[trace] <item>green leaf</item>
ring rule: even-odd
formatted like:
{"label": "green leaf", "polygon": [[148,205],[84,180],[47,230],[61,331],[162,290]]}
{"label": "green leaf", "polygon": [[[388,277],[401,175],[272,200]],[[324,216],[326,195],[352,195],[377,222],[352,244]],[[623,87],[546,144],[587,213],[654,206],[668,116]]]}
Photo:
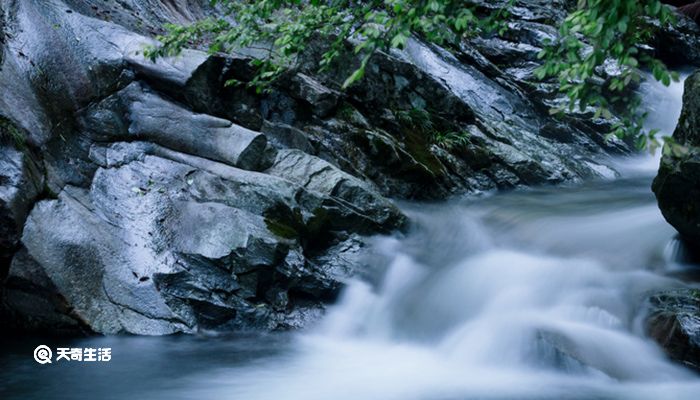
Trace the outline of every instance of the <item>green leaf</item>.
{"label": "green leaf", "polygon": [[365,73],[365,66],[362,66],[353,72],[352,75],[345,80],[342,86],[343,89],[345,89],[361,79],[362,79]]}

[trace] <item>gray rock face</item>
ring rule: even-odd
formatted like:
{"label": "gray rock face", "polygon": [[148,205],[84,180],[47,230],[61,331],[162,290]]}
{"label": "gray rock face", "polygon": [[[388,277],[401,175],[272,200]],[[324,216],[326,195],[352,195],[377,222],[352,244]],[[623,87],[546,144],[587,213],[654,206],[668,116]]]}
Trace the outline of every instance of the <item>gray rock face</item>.
{"label": "gray rock face", "polygon": [[209,329],[248,328],[273,329],[294,324],[287,315],[298,306],[319,308],[322,300],[333,297],[339,281],[305,258],[304,253],[326,245],[316,242],[320,236],[329,241],[346,231],[367,233],[400,228],[405,221],[394,206],[357,180],[316,158],[303,154],[298,157],[324,176],[328,184],[296,183],[293,176],[283,179],[275,176],[279,162],[264,174],[240,169],[218,162],[175,151],[147,142],[116,142],[106,146],[94,145],[90,152],[91,158],[98,166],[89,188],[65,186],[56,199],[38,202],[26,222],[22,241],[28,262],[14,262],[9,272],[8,303],[20,311],[28,309],[21,299],[30,295],[26,265],[40,269],[50,286],[31,280],[33,285],[62,296],[71,307],[71,317],[95,332],[105,333],[164,334]]}
{"label": "gray rock face", "polygon": [[673,134],[673,138],[677,144],[685,147],[684,151],[675,153],[671,152],[663,156],[658,174],[654,181],[653,186],[660,208],[666,220],[678,230],[683,238],[691,243],[693,247],[700,246],[700,137],[696,128],[700,125],[700,74],[696,72],[686,79],[682,113],[677,127]]}
{"label": "gray rock face", "polygon": [[[323,303],[335,296],[343,277],[332,263],[320,262],[328,250],[352,237],[404,229],[405,216],[373,186],[310,154],[272,147],[263,133],[251,130],[229,120],[198,112],[200,106],[216,103],[212,85],[202,75],[223,73],[224,65],[198,51],[187,52],[178,58],[150,63],[137,54],[150,40],[115,24],[88,17],[80,12],[89,2],[72,1],[73,8],[59,1],[10,2],[3,16],[13,30],[4,49],[0,81],[7,88],[0,95],[0,111],[28,133],[29,149],[22,151],[3,145],[0,155],[0,216],[3,222],[0,241],[6,278],[2,293],[2,314],[15,328],[157,335],[211,329],[278,329],[301,326],[322,311]],[[300,99],[315,107],[333,109],[339,94],[325,90],[308,77],[294,86]],[[152,2],[165,10],[150,10],[160,18],[182,8],[168,2]],[[36,75],[43,67],[51,70],[53,79]],[[32,41],[20,54],[15,43]],[[56,32],[49,35],[41,30],[50,25]],[[45,185],[47,192],[36,202]],[[114,20],[131,21],[122,15]]]}
{"label": "gray rock face", "polygon": [[[537,62],[534,56],[563,14],[564,2],[521,1],[513,11],[513,37],[482,38],[453,53],[413,40],[406,51],[378,55],[368,67],[366,78],[344,93],[336,85],[359,61],[349,54],[336,70],[319,75],[314,69],[323,43],[311,47],[299,65],[266,94],[224,84],[232,78],[246,82],[252,78],[251,52],[224,57],[193,50],[153,63],[144,59],[141,52],[164,22],[186,23],[212,13],[208,1],[157,0],[106,2],[94,0],[9,0],[0,5],[2,30],[0,69],[0,116],[26,135],[26,149],[3,144],[0,148],[0,251],[3,275],[0,314],[13,328],[72,332],[127,333],[155,335],[213,329],[283,329],[300,327],[321,314],[324,303],[333,299],[345,278],[361,267],[366,237],[406,229],[407,219],[385,196],[418,199],[443,198],[455,193],[577,180],[615,173],[604,165],[610,152],[626,152],[625,145],[603,142],[600,125],[573,114],[564,123],[550,118],[545,108],[557,97],[551,85],[529,83]],[[528,100],[536,92],[540,102]]]}
{"label": "gray rock face", "polygon": [[3,143],[0,138],[0,277],[4,277],[7,271],[10,258],[18,246],[24,222],[33,205],[34,201],[43,189],[43,176],[38,165],[37,166],[28,151],[17,149],[13,144]]}
{"label": "gray rock face", "polygon": [[207,115],[193,113],[147,90],[139,82],[134,82],[118,92],[91,106],[82,112],[81,129],[88,133],[95,141],[114,140],[142,140],[160,144],[169,148],[208,158],[241,168],[251,170],[265,169],[265,152],[267,141],[263,134],[251,131],[225,120]]}

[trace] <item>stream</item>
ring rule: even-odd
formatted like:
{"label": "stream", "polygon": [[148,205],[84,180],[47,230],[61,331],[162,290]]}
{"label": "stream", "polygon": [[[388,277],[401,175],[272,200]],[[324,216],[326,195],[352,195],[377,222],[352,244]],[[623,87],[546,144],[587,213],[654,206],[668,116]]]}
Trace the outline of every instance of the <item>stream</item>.
{"label": "stream", "polygon": [[[693,271],[677,261],[675,233],[659,213],[650,187],[659,159],[646,156],[617,163],[622,177],[562,187],[545,187],[462,199],[443,204],[402,204],[416,226],[406,237],[376,237],[366,255],[367,269],[349,283],[338,301],[318,325],[297,333],[154,337],[98,337],[73,340],[34,338],[3,342],[0,354],[0,398],[42,399],[46,398],[163,399],[353,399],[449,400],[499,399],[696,399],[700,389],[700,377],[668,360],[657,345],[645,336],[643,324],[648,293],[684,285],[680,279]],[[111,347],[113,356],[109,363],[75,363],[37,365],[31,355],[38,343],[56,347]],[[675,84],[671,88],[647,87],[647,106],[651,112],[650,126],[672,131],[678,116],[682,86]]]}

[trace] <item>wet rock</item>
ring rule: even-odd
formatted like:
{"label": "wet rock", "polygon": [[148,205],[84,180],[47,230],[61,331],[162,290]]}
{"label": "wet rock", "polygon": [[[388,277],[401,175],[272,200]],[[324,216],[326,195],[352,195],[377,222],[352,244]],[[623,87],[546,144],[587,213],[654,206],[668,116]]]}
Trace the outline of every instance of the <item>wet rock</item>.
{"label": "wet rock", "polygon": [[[411,39],[407,50],[379,54],[368,64],[365,78],[343,93],[337,85],[358,65],[358,56],[348,53],[336,69],[320,74],[314,68],[324,44],[311,45],[298,67],[264,94],[226,83],[233,79],[247,83],[254,77],[254,49],[223,57],[189,49],[179,56],[151,62],[142,53],[164,22],[187,23],[213,12],[208,1],[174,1],[16,0],[3,3],[0,78],[0,113],[26,134],[26,149],[0,147],[0,245],[7,269],[0,312],[19,329],[161,334],[217,329],[294,329],[319,317],[349,274],[357,273],[367,236],[404,230],[409,221],[386,196],[414,199],[443,199],[453,194],[608,176],[615,171],[604,168],[610,152],[627,152],[625,145],[603,141],[604,124],[586,122],[587,115],[569,115],[561,122],[548,115],[546,103],[556,101],[556,86],[530,83],[538,61],[533,56],[564,15],[565,2],[519,1],[513,10],[512,33],[463,44],[452,52]],[[495,2],[482,2],[481,7],[493,7]]]}
{"label": "wet rock", "polygon": [[661,58],[667,65],[679,67],[686,67],[690,65],[696,66],[700,66],[700,28],[697,23],[690,18],[679,13],[677,16],[677,22],[674,26],[659,31],[655,37],[654,42],[657,56]]}
{"label": "wet rock", "polygon": [[690,367],[700,371],[700,291],[693,289],[685,289],[654,295],[650,300],[650,312],[646,322],[648,335],[659,343],[669,357]]}
{"label": "wet rock", "polygon": [[135,82],[99,103],[88,108],[82,115],[81,124],[84,130],[92,135],[95,140],[117,140],[121,139],[146,140],[176,150],[223,162],[243,169],[254,170],[264,169],[266,159],[264,155],[267,143],[265,136],[234,124],[229,121],[203,114],[196,114],[166,100]]}
{"label": "wet rock", "polygon": [[[305,186],[293,181],[297,177],[289,175],[284,178],[239,169],[217,162],[181,153],[147,142],[119,143],[103,148],[96,146],[91,151],[93,160],[100,165],[88,190],[66,185],[56,200],[45,200],[36,204],[26,223],[22,243],[32,264],[17,262],[11,270],[6,302],[13,312],[39,318],[27,302],[26,287],[38,287],[41,293],[54,293],[64,299],[71,309],[70,320],[79,320],[94,332],[107,333],[164,334],[202,329],[247,328],[273,329],[287,325],[287,314],[295,309],[296,302],[308,303],[309,299],[316,299],[316,308],[339,289],[338,277],[325,272],[328,266],[309,263],[304,256],[305,248],[320,251],[319,243],[309,243],[306,232],[324,232],[330,241],[336,228],[354,231],[396,227],[392,221],[403,221],[403,216],[392,205],[364,187],[354,188],[361,183],[310,156],[301,157],[324,181],[310,180]],[[27,265],[41,274],[28,274]],[[296,171],[300,180],[304,171]]]}
{"label": "wet rock", "polygon": [[700,137],[697,133],[697,128],[700,123],[700,73],[694,73],[686,79],[682,113],[677,127],[673,134],[673,139],[681,148],[676,147],[676,152],[668,145],[661,162],[658,174],[653,183],[653,189],[658,201],[659,207],[667,221],[677,229],[684,239],[696,246],[700,246]]}
{"label": "wet rock", "polygon": [[[43,175],[39,167],[34,161],[28,150],[24,149],[19,149],[12,143],[2,143],[5,139],[0,134],[0,279],[6,275],[10,260],[12,255],[17,248],[25,220],[35,200],[43,189]],[[0,129],[9,129],[8,126],[0,126]]]}
{"label": "wet rock", "polygon": [[263,124],[261,132],[267,137],[269,142],[280,148],[288,148],[297,149],[309,154],[314,154],[315,150],[306,133],[298,129],[288,125],[280,123],[272,123],[266,120]]}
{"label": "wet rock", "polygon": [[320,117],[325,117],[329,115],[338,104],[340,93],[334,90],[329,89],[311,77],[302,73],[299,73],[290,79],[289,90],[293,96],[308,103],[311,107],[313,113]]}
{"label": "wet rock", "polygon": [[156,33],[164,33],[162,24],[169,23],[186,24],[207,16],[212,10],[210,1],[206,0],[122,0],[115,2],[104,2],[88,0],[65,0],[66,5],[75,12],[128,27],[129,29],[144,35],[152,35]]}
{"label": "wet rock", "polygon": [[53,284],[40,265],[28,255],[26,249],[22,248],[14,256],[8,277],[3,288],[4,292],[0,309],[0,314],[3,318],[5,329],[10,330],[44,332],[49,331],[53,334],[74,334],[78,332],[90,333],[90,328],[84,325],[80,318],[74,315],[70,305]]}
{"label": "wet rock", "polygon": [[273,166],[265,172],[294,182],[314,193],[319,193],[323,196],[331,196],[334,201],[342,202],[346,207],[328,207],[327,215],[319,216],[319,220],[326,220],[332,230],[336,230],[351,227],[351,231],[367,233],[400,228],[405,225],[405,219],[393,204],[381,197],[376,195],[375,189],[368,184],[344,172],[325,161],[297,150],[280,150]]}

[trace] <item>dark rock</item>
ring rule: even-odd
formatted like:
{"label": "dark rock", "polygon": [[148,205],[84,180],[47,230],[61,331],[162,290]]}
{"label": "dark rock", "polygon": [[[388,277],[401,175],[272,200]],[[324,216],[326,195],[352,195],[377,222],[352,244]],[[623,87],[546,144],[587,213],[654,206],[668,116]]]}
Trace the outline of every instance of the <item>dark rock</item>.
{"label": "dark rock", "polygon": [[308,138],[308,135],[300,130],[291,126],[280,123],[272,123],[266,120],[263,124],[261,131],[268,139],[272,144],[280,148],[298,149],[308,154],[314,154],[315,150]]}
{"label": "dark rock", "polygon": [[310,106],[313,113],[322,118],[328,116],[334,109],[338,103],[340,95],[337,91],[329,89],[311,77],[299,72],[290,80],[289,89],[293,97],[307,102]]}
{"label": "dark rock", "polygon": [[656,34],[653,43],[656,55],[668,65],[676,67],[700,66],[700,28],[696,22],[689,17],[679,13],[677,16],[677,22],[674,26],[659,30]]}
{"label": "dark rock", "polygon": [[[74,334],[78,332],[90,332],[89,327],[85,326],[78,316],[74,315],[70,305],[46,275],[42,267],[27,254],[26,249],[20,249],[13,258],[9,276],[5,284],[2,307],[0,307],[0,314],[4,318],[6,330],[14,330],[44,332],[48,331],[54,334]],[[2,315],[3,311],[8,315]]]}
{"label": "dark rock", "polygon": [[650,312],[646,322],[648,335],[659,343],[669,357],[690,367],[700,371],[700,291],[693,289],[682,289],[653,296],[650,300]]}
{"label": "dark rock", "polygon": [[[22,150],[18,149],[12,144],[3,144],[0,137],[0,279],[3,279],[7,272],[12,254],[17,250],[25,220],[35,200],[43,190],[43,176],[40,169],[26,149]],[[0,127],[1,130],[8,127]]]}
{"label": "dark rock", "polygon": [[673,134],[673,138],[677,145],[685,147],[674,152],[669,144],[661,162],[659,172],[653,183],[653,189],[662,212],[667,221],[677,229],[684,239],[696,246],[700,246],[700,135],[696,132],[700,122],[700,73],[696,72],[686,79],[682,113],[677,127]]}

